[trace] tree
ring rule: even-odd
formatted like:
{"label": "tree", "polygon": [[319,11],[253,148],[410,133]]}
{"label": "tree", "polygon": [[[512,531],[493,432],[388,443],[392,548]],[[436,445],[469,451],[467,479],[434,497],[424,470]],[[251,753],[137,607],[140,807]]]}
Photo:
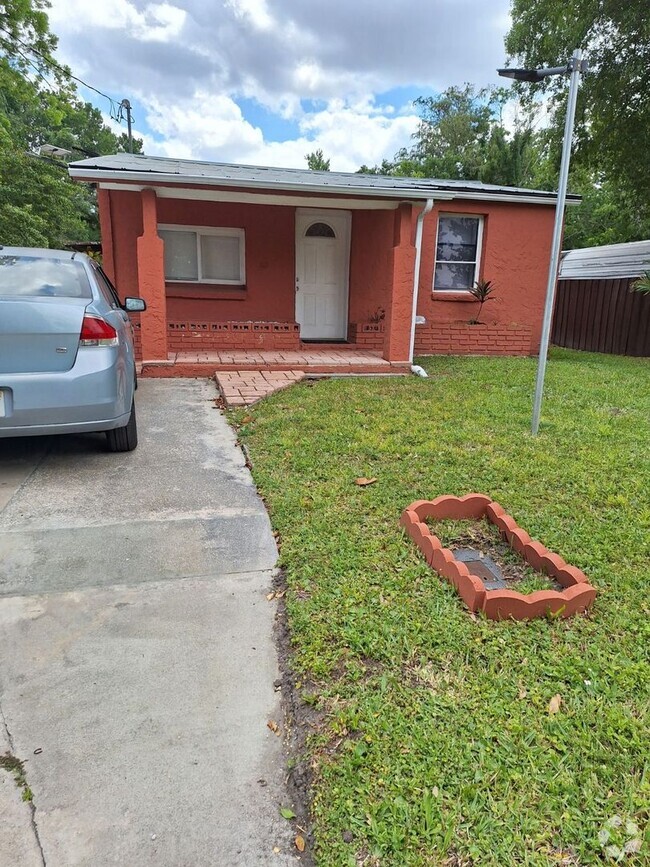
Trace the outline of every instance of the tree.
{"label": "tree", "polygon": [[[118,137],[103,124],[101,112],[90,104],[79,99],[69,72],[54,61],[52,54],[56,46],[56,37],[49,32],[44,0],[8,0],[0,8],[0,243],[36,246],[60,246],[68,240],[89,240],[99,237],[95,192],[87,185],[76,184],[68,177],[65,160],[52,160],[39,156],[40,145],[49,143],[71,150],[73,160],[88,154],[112,153],[126,148],[124,137]],[[140,150],[142,143],[136,140],[134,150]]]}
{"label": "tree", "polygon": [[315,171],[330,171],[330,159],[325,159],[322,149],[318,149],[313,152],[305,155],[305,156],[309,169]]}
{"label": "tree", "polygon": [[[626,207],[624,240],[633,240],[647,230],[650,217],[650,161],[646,153],[650,136],[650,17],[646,0],[512,0],[512,26],[506,38],[506,47],[516,65],[535,66],[563,64],[577,47],[584,49],[589,61],[590,72],[583,76],[578,99],[572,184],[586,182],[585,190],[590,200],[597,202],[596,212],[615,200],[617,207]],[[537,85],[521,85],[521,92],[530,103],[545,95],[550,99],[553,112],[553,161],[558,165],[568,85],[564,77],[554,76]]]}
{"label": "tree", "polygon": [[520,106],[515,114],[514,131],[507,131],[502,120],[505,105],[510,98],[506,90],[494,88],[476,89],[471,83],[459,87],[451,87],[436,97],[420,97],[414,102],[420,113],[421,120],[413,139],[415,144],[398,152],[392,162],[384,161],[380,167],[361,166],[360,172],[465,180],[477,180],[487,183],[517,186],[532,186],[538,176],[542,155],[539,145],[539,136],[532,131],[530,110]]}

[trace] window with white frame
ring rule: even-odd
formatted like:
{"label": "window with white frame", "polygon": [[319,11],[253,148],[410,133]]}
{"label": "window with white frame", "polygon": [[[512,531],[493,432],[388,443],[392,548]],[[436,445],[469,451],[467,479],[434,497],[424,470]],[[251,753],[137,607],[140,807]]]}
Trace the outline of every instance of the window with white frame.
{"label": "window with white frame", "polygon": [[472,288],[477,280],[480,262],[483,220],[480,216],[441,214],[438,221],[434,282],[433,291],[466,291]]}
{"label": "window with white frame", "polygon": [[240,285],[245,284],[245,234],[243,229],[160,225],[157,231],[164,243],[164,260],[165,280],[171,282],[189,282]]}

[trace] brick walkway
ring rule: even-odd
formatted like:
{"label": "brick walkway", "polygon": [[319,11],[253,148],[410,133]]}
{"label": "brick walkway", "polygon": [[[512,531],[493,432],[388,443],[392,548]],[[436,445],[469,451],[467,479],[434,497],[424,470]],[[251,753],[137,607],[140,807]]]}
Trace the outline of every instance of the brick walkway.
{"label": "brick walkway", "polygon": [[281,389],[301,380],[305,375],[303,371],[289,370],[264,370],[260,371],[248,370],[241,371],[217,371],[215,376],[218,387],[228,408],[249,405]]}

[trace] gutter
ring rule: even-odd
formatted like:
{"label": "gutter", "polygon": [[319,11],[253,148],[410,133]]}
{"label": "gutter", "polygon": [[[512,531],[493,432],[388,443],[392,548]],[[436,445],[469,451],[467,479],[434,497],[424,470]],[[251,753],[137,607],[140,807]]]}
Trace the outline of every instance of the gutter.
{"label": "gutter", "polygon": [[422,367],[413,364],[417,307],[422,253],[423,227],[425,217],[432,211],[434,204],[434,198],[428,198],[423,208],[418,216],[416,225],[415,246],[416,253],[414,270],[413,291],[410,338],[409,353],[409,363],[412,372],[426,379],[427,375]]}

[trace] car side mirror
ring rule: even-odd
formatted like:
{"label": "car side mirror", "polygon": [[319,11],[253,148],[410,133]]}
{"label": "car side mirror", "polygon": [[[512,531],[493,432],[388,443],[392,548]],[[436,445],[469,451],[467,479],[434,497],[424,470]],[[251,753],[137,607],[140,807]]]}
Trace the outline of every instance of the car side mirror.
{"label": "car side mirror", "polygon": [[135,297],[125,297],[123,308],[128,312],[142,312],[146,310],[146,303],[143,299]]}

